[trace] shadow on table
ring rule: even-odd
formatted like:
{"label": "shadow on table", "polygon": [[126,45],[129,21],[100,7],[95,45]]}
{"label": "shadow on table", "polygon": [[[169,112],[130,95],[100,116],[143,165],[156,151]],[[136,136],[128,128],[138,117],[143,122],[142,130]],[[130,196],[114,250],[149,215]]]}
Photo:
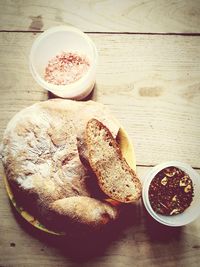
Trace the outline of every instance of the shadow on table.
{"label": "shadow on table", "polygon": [[[171,257],[175,257],[174,254],[179,253],[183,248],[180,241],[183,237],[182,232],[183,227],[170,227],[162,225],[154,220],[145,210],[140,203],[133,205],[123,205],[120,218],[112,225],[104,229],[104,231],[94,232],[94,231],[87,235],[81,235],[72,236],[70,230],[66,236],[57,236],[45,233],[35,228],[21,217],[17,211],[12,207],[14,215],[21,228],[29,235],[38,240],[44,244],[44,248],[40,249],[45,251],[50,248],[54,248],[58,254],[75,263],[90,263],[94,261],[98,258],[110,254],[114,249],[122,244],[126,244],[125,247],[135,247],[139,254],[140,249],[147,245],[149,254],[153,257],[160,253],[160,256],[165,254],[166,244],[171,244],[167,247],[168,253],[170,252]],[[132,254],[136,255],[136,251]]]}
{"label": "shadow on table", "polygon": [[146,230],[146,234],[147,234],[149,238],[152,243],[164,243],[173,242],[174,240],[178,241],[181,239],[182,233],[182,227],[171,227],[161,224],[152,218],[144,208],[143,211],[144,214],[143,215],[144,225]]}
{"label": "shadow on table", "polygon": [[[97,85],[95,84],[93,89],[89,95],[83,99],[82,100],[82,101],[86,101],[91,100],[96,101],[97,89]],[[48,92],[48,99],[61,98],[55,95],[49,91]]]}
{"label": "shadow on table", "polygon": [[141,205],[125,205],[122,210],[120,218],[113,224],[103,230],[94,232],[94,231],[87,235],[80,234],[80,236],[77,235],[73,237],[69,233],[65,236],[59,236],[48,234],[39,230],[35,228],[21,217],[17,211],[12,207],[13,212],[15,217],[21,228],[34,238],[38,239],[42,242],[48,247],[52,247],[57,249],[64,256],[70,259],[75,262],[86,262],[93,259],[97,257],[103,256],[111,245],[121,240],[125,236],[124,232],[127,230],[129,231],[133,226],[136,230],[141,223],[140,220],[141,217],[140,214]]}

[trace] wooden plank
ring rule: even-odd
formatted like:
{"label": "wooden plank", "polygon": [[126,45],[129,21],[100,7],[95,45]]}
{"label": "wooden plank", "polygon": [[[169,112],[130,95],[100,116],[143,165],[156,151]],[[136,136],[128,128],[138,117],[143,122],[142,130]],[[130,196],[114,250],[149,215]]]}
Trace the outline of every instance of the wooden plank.
{"label": "wooden plank", "polygon": [[[90,34],[96,45],[99,52],[99,60],[97,72],[97,81],[92,98],[108,106],[128,132],[135,146],[137,161],[137,165],[154,165],[167,160],[178,160],[186,162],[195,167],[200,167],[199,159],[200,151],[200,110],[199,106],[200,100],[200,37],[172,36],[142,36],[128,35]],[[0,139],[9,119],[18,111],[24,107],[38,101],[48,99],[48,94],[33,80],[28,67],[28,55],[32,44],[36,36],[31,33],[0,33],[0,56],[1,60],[0,71],[3,78],[0,81],[1,94],[0,103]]]}
{"label": "wooden plank", "polygon": [[2,0],[0,3],[0,16],[1,20],[0,27],[1,30],[21,30],[25,31],[29,30],[33,31],[44,30],[55,25],[66,24],[73,25],[85,31],[100,32],[145,32],[166,33],[170,32],[195,33],[200,33],[200,4],[199,0],[185,0],[179,1],[169,0],[167,1],[163,0],[159,1],[157,0],[145,1],[139,0],[133,1],[129,0],[119,1],[121,0],[93,1],[73,1],[67,0],[63,1],[45,0],[25,1],[27,0],[17,1],[12,1]]}
{"label": "wooden plank", "polygon": [[[89,266],[110,267],[137,266],[141,267],[145,265],[150,266],[191,266],[195,267],[199,266],[200,255],[199,251],[200,247],[200,218],[185,227],[177,228],[169,228],[156,223],[146,212],[142,204],[129,207],[125,213],[119,224],[113,227],[111,231],[105,235],[95,236],[91,239],[85,240],[74,240],[67,238],[65,239],[47,235],[35,229],[30,225],[24,221],[10,205],[2,181],[0,184],[0,260],[0,266],[54,266]],[[138,167],[138,174],[141,178],[150,168],[148,167]],[[0,175],[2,178],[2,168],[0,168]]]}

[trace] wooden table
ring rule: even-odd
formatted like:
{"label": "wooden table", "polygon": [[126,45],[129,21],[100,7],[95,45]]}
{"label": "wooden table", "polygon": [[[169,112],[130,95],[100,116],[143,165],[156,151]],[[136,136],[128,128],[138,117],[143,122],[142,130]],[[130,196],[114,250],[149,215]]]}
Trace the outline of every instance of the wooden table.
{"label": "wooden table", "polygon": [[[53,26],[63,24],[73,25],[88,33],[96,45],[99,53],[99,60],[97,72],[97,81],[91,98],[108,106],[128,132],[134,144],[136,153],[138,175],[143,179],[144,175],[156,164],[170,160],[178,160],[188,163],[200,173],[200,12],[200,0],[167,1],[163,0],[144,1],[140,0],[132,1],[52,1],[8,1],[0,0],[0,69],[1,73],[0,86],[0,139],[8,122],[17,111],[36,102],[48,99],[48,94],[33,80],[28,67],[28,56],[32,43],[41,31]],[[111,267],[128,266],[199,266],[200,258],[200,218],[185,227],[177,228],[169,228],[156,223],[146,212],[141,203],[134,208],[128,211],[121,226],[115,229],[104,238],[92,240],[86,243],[83,239],[75,242],[45,235],[26,223],[13,209],[8,200],[2,180],[0,186],[0,266],[107,266]]]}

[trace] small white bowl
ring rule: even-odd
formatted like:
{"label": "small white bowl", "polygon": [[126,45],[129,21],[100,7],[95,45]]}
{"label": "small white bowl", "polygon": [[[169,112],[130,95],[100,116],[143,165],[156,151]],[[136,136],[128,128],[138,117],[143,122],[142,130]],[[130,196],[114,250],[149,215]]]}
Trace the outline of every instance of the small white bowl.
{"label": "small white bowl", "polygon": [[[192,222],[193,221],[200,215],[200,175],[189,165],[188,164],[175,161],[168,161],[170,162],[163,163],[156,166],[152,168],[150,172],[144,177],[142,196],[144,204],[147,210],[152,217],[159,222],[165,225],[170,226],[182,226]],[[182,213],[176,215],[168,216],[162,215],[155,212],[152,208],[149,199],[148,193],[150,184],[155,175],[163,169],[172,166],[173,166],[178,168],[188,174],[191,179],[193,183],[194,190],[194,194],[193,199],[190,206]]]}
{"label": "small white bowl", "polygon": [[[32,46],[29,58],[30,70],[33,77],[40,86],[56,95],[60,97],[79,100],[84,98],[89,95],[93,88],[95,83],[96,70],[97,62],[98,55],[97,50],[92,40],[84,33],[80,30],[74,27],[68,26],[59,26],[48,29],[37,37]],[[44,80],[44,73],[49,60],[63,52],[74,52],[79,54],[84,55],[89,59],[90,65],[89,70],[78,80],[72,83],[65,85],[56,85],[48,82]]]}

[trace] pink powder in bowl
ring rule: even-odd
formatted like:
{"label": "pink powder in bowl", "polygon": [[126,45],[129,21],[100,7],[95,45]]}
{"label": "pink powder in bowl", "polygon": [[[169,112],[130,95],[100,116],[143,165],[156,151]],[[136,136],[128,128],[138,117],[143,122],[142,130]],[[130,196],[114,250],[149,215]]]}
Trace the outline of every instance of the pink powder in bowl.
{"label": "pink powder in bowl", "polygon": [[88,71],[90,64],[88,59],[84,55],[80,55],[76,53],[72,52],[61,52],[63,53],[57,55],[51,59],[50,59],[46,68],[45,69],[44,79],[48,82],[57,85],[66,85],[74,82],[80,79]]}

